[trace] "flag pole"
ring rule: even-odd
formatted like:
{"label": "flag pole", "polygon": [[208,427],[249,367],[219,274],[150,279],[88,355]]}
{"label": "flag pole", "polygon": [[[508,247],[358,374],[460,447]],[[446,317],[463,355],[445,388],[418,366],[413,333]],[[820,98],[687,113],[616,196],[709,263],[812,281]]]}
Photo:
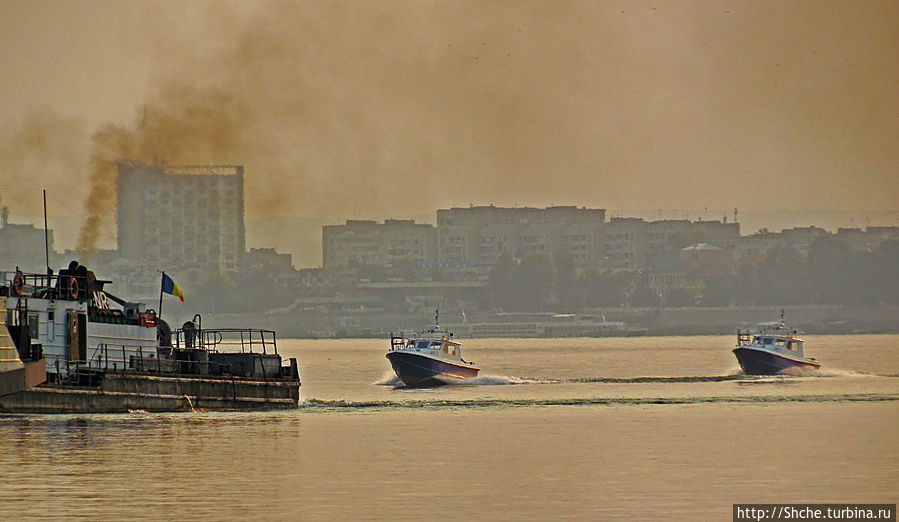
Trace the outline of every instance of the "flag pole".
{"label": "flag pole", "polygon": [[161,319],[161,315],[163,302],[163,286],[165,278],[165,273],[166,272],[162,271],[161,281],[160,283],[159,304],[157,316],[157,317]]}

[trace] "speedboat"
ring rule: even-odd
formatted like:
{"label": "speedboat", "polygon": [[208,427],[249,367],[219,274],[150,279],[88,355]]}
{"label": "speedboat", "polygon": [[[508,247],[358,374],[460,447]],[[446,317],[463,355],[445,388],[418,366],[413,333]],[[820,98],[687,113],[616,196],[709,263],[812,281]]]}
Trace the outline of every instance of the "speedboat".
{"label": "speedboat", "polygon": [[479,369],[473,362],[462,360],[460,343],[452,339],[453,333],[439,327],[439,312],[435,316],[435,324],[408,337],[401,333],[398,337],[391,334],[391,345],[386,356],[397,376],[409,387],[422,387],[458,383],[478,375]]}
{"label": "speedboat", "polygon": [[781,311],[781,321],[761,324],[756,331],[738,331],[736,348],[732,350],[745,374],[758,375],[775,375],[803,369],[819,369],[821,364],[813,358],[806,358],[803,353],[803,340],[797,337],[797,331],[789,329],[783,321],[783,311]]}

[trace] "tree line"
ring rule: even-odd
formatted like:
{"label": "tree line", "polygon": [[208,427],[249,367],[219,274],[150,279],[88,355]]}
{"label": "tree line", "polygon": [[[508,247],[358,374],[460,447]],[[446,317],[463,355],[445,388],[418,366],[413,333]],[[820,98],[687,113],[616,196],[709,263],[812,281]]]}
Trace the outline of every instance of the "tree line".
{"label": "tree line", "polygon": [[502,255],[492,267],[483,304],[491,308],[512,311],[554,311],[575,310],[586,307],[647,307],[736,306],[799,304],[845,304],[871,305],[882,303],[899,304],[899,240],[886,241],[873,251],[853,252],[844,241],[829,236],[815,239],[805,255],[795,248],[784,246],[773,250],[760,263],[737,268],[730,274],[702,279],[698,284],[688,284],[659,292],[652,289],[648,270],[626,271],[601,270],[590,268],[578,272],[569,254],[563,252],[552,255],[546,252],[533,252],[516,261],[509,255]]}

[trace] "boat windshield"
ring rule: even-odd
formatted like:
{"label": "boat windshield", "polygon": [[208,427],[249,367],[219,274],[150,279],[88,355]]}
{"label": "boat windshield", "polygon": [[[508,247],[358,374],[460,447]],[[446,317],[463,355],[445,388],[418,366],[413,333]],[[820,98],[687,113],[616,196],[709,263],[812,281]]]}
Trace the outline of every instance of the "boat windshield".
{"label": "boat windshield", "polygon": [[784,337],[776,336],[755,336],[753,339],[754,344],[766,346],[775,346],[779,348],[788,348],[788,339]]}
{"label": "boat windshield", "polygon": [[409,347],[411,348],[413,347],[417,349],[426,349],[430,348],[439,349],[441,344],[440,341],[420,340],[415,341],[409,341]]}

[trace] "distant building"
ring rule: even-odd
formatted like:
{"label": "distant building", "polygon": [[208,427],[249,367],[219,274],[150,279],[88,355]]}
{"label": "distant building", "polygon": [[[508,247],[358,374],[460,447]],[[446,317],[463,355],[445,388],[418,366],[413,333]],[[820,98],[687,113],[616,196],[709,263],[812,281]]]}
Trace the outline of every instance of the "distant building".
{"label": "distant building", "polygon": [[808,227],[799,227],[784,229],[780,233],[783,243],[796,249],[804,255],[808,254],[809,248],[816,238],[831,236],[829,231],[813,225]]}
{"label": "distant building", "polygon": [[573,206],[561,206],[542,208],[510,208],[491,206],[443,209],[437,210],[438,252],[440,263],[453,266],[490,266],[504,253],[519,258],[534,252],[546,252],[552,254],[561,251],[567,251],[575,261],[576,266],[587,266],[596,256],[601,231],[605,218],[605,210],[581,208]]}
{"label": "distant building", "polygon": [[722,278],[731,274],[734,268],[734,254],[731,250],[704,243],[699,243],[681,249],[681,259],[686,266],[691,277],[702,279]]}
{"label": "distant building", "polygon": [[611,218],[605,229],[602,246],[603,258],[596,266],[608,269],[635,269],[652,267],[656,259],[670,251],[676,251],[687,246],[698,243],[717,244],[741,237],[739,223],[729,223],[720,221],[662,220],[647,222],[640,218]]}
{"label": "distant building", "polygon": [[274,248],[251,248],[245,256],[244,262],[247,269],[251,272],[259,272],[272,273],[289,272],[293,271],[292,258],[291,254],[278,253]]}
{"label": "distant building", "polygon": [[641,218],[627,218],[617,217],[611,219],[604,229],[602,247],[603,256],[599,264],[603,269],[624,270],[631,270],[646,267],[646,257],[648,241],[648,223]]}
{"label": "distant building", "polygon": [[793,249],[803,255],[807,255],[811,244],[815,239],[832,235],[827,230],[813,226],[785,229],[780,232],[771,232],[765,229],[748,236],[743,236],[721,239],[714,244],[733,251],[734,260],[741,266],[750,266],[759,264],[774,250],[785,248]]}
{"label": "distant building", "polygon": [[837,232],[833,237],[846,243],[852,251],[856,252],[863,251],[872,251],[878,249],[883,242],[890,240],[899,240],[899,227],[893,226],[869,226],[863,231],[858,228],[839,228]]}
{"label": "distant building", "polygon": [[349,220],[343,225],[329,225],[322,228],[323,269],[344,269],[364,265],[394,267],[404,263],[419,265],[434,263],[436,259],[437,241],[434,226],[427,224],[417,224],[412,220],[387,219],[382,223],[372,220]]}
{"label": "distant building", "polygon": [[[29,224],[12,224],[8,222],[8,209],[4,206],[0,211],[0,270],[14,270],[17,266],[24,271],[28,272],[45,273],[47,266],[44,230]],[[49,230],[46,243],[49,247],[52,264],[55,257],[53,231]]]}
{"label": "distant building", "polygon": [[127,161],[118,164],[118,249],[120,254],[158,267],[193,267],[204,271],[213,270],[222,273],[236,272],[241,268],[245,249],[244,206],[243,192],[244,170],[242,166],[191,166],[179,167],[143,164]]}

